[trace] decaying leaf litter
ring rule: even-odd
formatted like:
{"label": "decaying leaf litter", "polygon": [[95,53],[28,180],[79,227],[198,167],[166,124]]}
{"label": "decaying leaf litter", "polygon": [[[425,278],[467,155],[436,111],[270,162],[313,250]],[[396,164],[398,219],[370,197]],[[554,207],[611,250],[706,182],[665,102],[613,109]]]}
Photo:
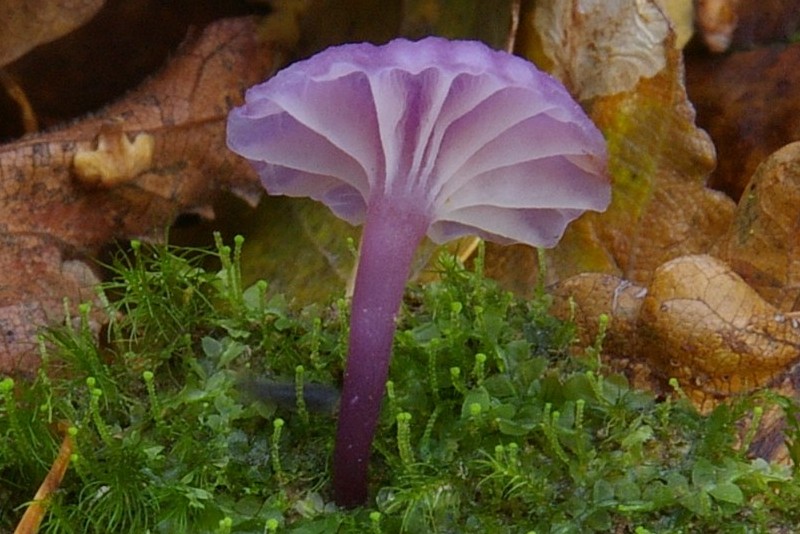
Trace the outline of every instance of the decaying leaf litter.
{"label": "decaying leaf litter", "polygon": [[[683,78],[684,63],[671,25],[657,2],[552,1],[522,7],[516,50],[557,75],[582,102],[609,140],[615,184],[614,203],[608,213],[586,217],[573,226],[562,245],[547,254],[548,282],[557,284],[553,294],[576,300],[578,310],[592,311],[576,318],[590,338],[596,321],[598,291],[611,301],[599,307],[612,315],[606,354],[658,389],[673,376],[699,405],[706,408],[731,394],[771,385],[792,393],[791,376],[797,357],[795,287],[796,203],[786,202],[798,183],[796,148],[788,147],[758,170],[737,205],[729,198],[704,186],[716,163],[715,148],[707,134],[695,125],[694,107],[687,98]],[[91,299],[96,278],[86,262],[108,240],[156,234],[180,212],[208,212],[211,191],[230,188],[253,200],[255,181],[244,164],[228,156],[222,143],[222,118],[244,89],[273,70],[269,45],[258,44],[256,21],[222,21],[187,43],[160,75],[121,101],[82,121],[6,144],[0,154],[5,209],[2,215],[4,276],[1,314],[6,351],[0,357],[5,371],[30,369],[35,363],[35,333],[41,324],[61,320],[64,295],[74,302]],[[529,291],[537,277],[531,251],[515,247],[489,250],[488,272],[521,292]],[[729,42],[754,44],[753,2],[736,2],[738,13]],[[721,27],[709,22],[708,3],[699,3],[700,26],[708,35]],[[783,138],[772,139],[763,155],[798,136],[789,122]],[[778,64],[793,65],[796,45],[786,44]],[[798,29],[790,17],[778,30],[785,37]],[[89,154],[89,164],[74,160],[77,153]],[[791,3],[780,3],[786,13],[793,13]],[[695,312],[718,321],[698,321]],[[434,28],[447,16],[431,21]],[[595,56],[583,57],[588,47]]]}
{"label": "decaying leaf litter", "polygon": [[32,369],[36,352],[35,325],[60,320],[65,296],[75,303],[92,299],[92,287],[97,281],[90,269],[81,263],[113,239],[156,235],[180,213],[195,212],[209,216],[214,197],[224,190],[232,191],[253,203],[257,200],[256,181],[248,166],[225,150],[224,121],[230,105],[240,100],[244,86],[262,79],[272,67],[269,44],[258,42],[255,19],[230,19],[215,23],[194,39],[188,40],[163,71],[118,102],[65,128],[28,136],[3,146],[0,158],[3,202],[2,220],[5,266],[0,291],[4,321],[0,370]]}

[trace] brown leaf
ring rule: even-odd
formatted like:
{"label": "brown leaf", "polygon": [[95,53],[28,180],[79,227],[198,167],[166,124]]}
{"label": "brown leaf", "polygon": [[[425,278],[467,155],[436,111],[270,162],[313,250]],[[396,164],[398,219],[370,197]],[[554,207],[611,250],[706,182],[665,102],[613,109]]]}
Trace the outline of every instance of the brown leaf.
{"label": "brown leaf", "polygon": [[611,366],[633,374],[634,383],[660,391],[666,390],[666,381],[675,377],[686,394],[702,409],[707,409],[731,395],[750,392],[780,382],[800,358],[800,315],[784,314],[768,303],[725,263],[708,255],[682,256],[657,268],[648,287],[636,286],[612,276],[595,273],[580,275],[559,283],[552,291],[555,298],[554,313],[563,318],[569,317],[573,310],[584,342],[591,342],[598,333],[597,316],[605,312],[611,319],[603,351]]}
{"label": "brown leaf", "polygon": [[14,371],[29,372],[36,368],[38,360],[37,334],[42,325],[63,321],[64,311],[64,298],[68,297],[74,304],[94,299],[94,287],[99,281],[87,264],[72,257],[55,241],[43,235],[29,234],[14,235],[0,235],[0,327],[0,374]]}
{"label": "brown leaf", "polygon": [[[77,302],[86,298],[75,283],[58,279],[64,258],[90,256],[99,246],[114,238],[157,235],[181,212],[210,213],[212,201],[222,190],[232,190],[253,202],[262,190],[249,167],[225,148],[225,122],[228,110],[242,99],[243,89],[263,79],[272,66],[269,45],[258,42],[255,19],[228,19],[211,25],[200,35],[184,44],[164,70],[119,102],[66,128],[26,137],[0,149],[0,230],[4,237],[2,259],[9,264],[0,274],[0,310],[27,310],[34,320],[29,326],[11,313],[4,320],[5,345],[0,347],[0,372],[14,369],[22,360],[30,362],[31,331],[46,320],[57,320],[61,313],[60,297],[67,296]],[[29,255],[43,245],[49,251],[39,269],[47,274],[40,283],[31,279],[30,268],[40,260]],[[137,139],[144,139],[143,145],[152,145],[152,154],[141,156],[124,149],[108,156],[108,146],[136,146]],[[97,161],[101,153],[111,165],[98,165],[99,174],[87,171],[86,158]],[[54,308],[52,295],[58,295],[59,306]],[[72,162],[78,156],[77,172]]]}
{"label": "brown leaf", "polygon": [[[565,319],[575,317],[583,345],[593,342],[598,334],[598,316],[603,313],[611,317],[603,346],[603,357],[612,370],[626,373],[635,385],[668,394],[667,379],[676,378],[682,390],[704,412],[730,397],[767,388],[779,394],[799,398],[800,315],[797,311],[800,243],[800,143],[792,143],[775,153],[759,167],[738,206],[735,220],[713,252],[730,263],[708,256],[686,256],[667,263],[657,269],[648,287],[641,287],[610,275],[587,273],[564,280],[552,288],[554,300],[553,312]],[[783,433],[786,414],[777,407],[766,410],[748,453],[775,461],[790,460]],[[744,434],[751,423],[739,429]]]}
{"label": "brown leaf", "polygon": [[722,261],[707,255],[684,257],[668,262],[657,270],[641,308],[637,326],[637,349],[640,355],[647,355],[654,370],[662,379],[677,378],[687,393],[700,407],[736,393],[749,392],[768,385],[783,375],[800,356],[800,320],[782,313],[768,303]]}
{"label": "brown leaf", "polygon": [[736,10],[738,19],[738,23],[733,36],[732,47],[741,49],[748,48],[761,44],[768,45],[778,42],[787,42],[800,28],[800,0],[739,0]]}
{"label": "brown leaf", "polygon": [[[200,38],[188,43],[164,71],[116,104],[68,128],[28,137],[5,146],[0,153],[1,204],[8,207],[0,216],[0,223],[6,233],[38,232],[82,249],[92,248],[119,236],[135,236],[161,230],[177,213],[189,211],[206,212],[213,198],[211,193],[226,187],[253,199],[261,190],[248,167],[226,149],[224,125],[228,109],[240,99],[244,88],[262,79],[269,66],[269,54],[255,42],[255,22],[250,19],[231,19],[210,26]],[[122,134],[145,134],[152,136],[154,145],[150,168],[111,188],[88,188],[75,179],[73,160],[77,154],[95,151],[97,139],[111,128]]]}
{"label": "brown leaf", "polygon": [[4,0],[0,5],[0,67],[7,65],[38,45],[52,41],[72,31],[91,19],[104,4],[106,0]]}
{"label": "brown leaf", "polygon": [[636,351],[637,324],[642,303],[647,293],[647,289],[609,274],[599,273],[584,273],[563,280],[548,289],[554,300],[550,312],[561,319],[574,321],[577,327],[581,348],[593,344],[598,335],[601,315],[607,316],[609,321],[603,342],[603,354],[607,363],[615,372],[625,372],[634,386],[659,391],[662,384],[652,377],[650,363]]}
{"label": "brown leaf", "polygon": [[744,192],[737,208],[736,216],[730,230],[723,236],[715,250],[715,254],[724,260],[754,288],[762,297],[782,311],[787,312],[800,311],[800,142],[795,142],[780,149],[760,165]]}
{"label": "brown leaf", "polygon": [[773,152],[791,141],[800,140],[800,100],[793,88],[800,86],[800,43],[735,53],[717,58],[687,57],[687,85],[690,96],[698,111],[698,122],[713,138],[719,154],[719,165],[710,178],[709,185],[725,192],[734,199],[738,199],[757,166]]}

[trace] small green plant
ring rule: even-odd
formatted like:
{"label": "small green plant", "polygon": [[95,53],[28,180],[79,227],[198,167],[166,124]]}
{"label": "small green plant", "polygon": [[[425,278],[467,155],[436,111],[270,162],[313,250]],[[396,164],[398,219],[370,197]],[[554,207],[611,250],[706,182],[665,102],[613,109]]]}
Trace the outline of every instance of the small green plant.
{"label": "small green plant", "polygon": [[[439,262],[441,281],[408,290],[399,322],[389,383],[373,455],[370,506],[346,511],[333,507],[329,469],[335,430],[330,392],[338,386],[346,352],[347,313],[341,301],[294,311],[262,281],[244,289],[237,264],[242,244],[237,238],[232,249],[218,242],[215,252],[136,244],[112,265],[116,277],[102,288],[101,299],[109,316],[108,336],[99,344],[89,323],[90,309],[83,305],[77,318],[43,334],[43,365],[33,382],[0,378],[0,530],[11,530],[54,459],[65,431],[74,441],[70,468],[58,491],[50,497],[41,532],[205,533],[322,532],[763,532],[792,528],[799,520],[800,485],[790,469],[748,457],[736,444],[754,440],[752,432],[736,434],[736,426],[777,406],[789,415],[789,453],[798,457],[797,407],[791,399],[763,394],[721,406],[708,416],[698,415],[684,399],[659,401],[630,387],[623,376],[605,373],[599,359],[600,342],[580,351],[573,346],[574,326],[548,315],[549,298],[542,290],[530,301],[518,300],[483,277],[480,254],[472,271],[447,254]],[[200,267],[210,257],[222,266],[218,273]],[[262,379],[265,390],[246,386]]]}

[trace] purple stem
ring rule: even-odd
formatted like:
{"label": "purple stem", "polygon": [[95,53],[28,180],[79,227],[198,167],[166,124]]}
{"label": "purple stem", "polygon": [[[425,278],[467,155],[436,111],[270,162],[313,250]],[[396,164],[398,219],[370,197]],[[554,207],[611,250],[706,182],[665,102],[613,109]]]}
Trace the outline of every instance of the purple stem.
{"label": "purple stem", "polygon": [[333,468],[334,499],[338,506],[353,507],[363,504],[367,498],[367,479],[370,451],[379,416],[388,373],[395,327],[395,318],[400,306],[415,251],[425,235],[430,221],[423,206],[408,203],[409,209],[403,209],[396,200],[373,199],[368,208],[361,243],[361,248],[351,307],[349,350],[341,399]]}

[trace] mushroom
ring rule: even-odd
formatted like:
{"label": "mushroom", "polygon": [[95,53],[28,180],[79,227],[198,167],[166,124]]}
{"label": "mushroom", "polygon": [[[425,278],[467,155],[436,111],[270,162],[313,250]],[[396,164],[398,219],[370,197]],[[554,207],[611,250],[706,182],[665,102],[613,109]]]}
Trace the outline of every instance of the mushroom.
{"label": "mushroom", "polygon": [[269,194],[310,197],[326,204],[335,214],[353,224],[364,224],[351,308],[349,351],[344,377],[333,464],[334,499],[339,506],[363,505],[367,497],[367,467],[390,363],[395,324],[415,250],[426,234],[438,244],[469,233],[501,244],[522,243],[540,247],[555,246],[568,223],[586,210],[604,211],[610,200],[610,187],[606,172],[606,150],[602,135],[560,83],[525,60],[475,42],[429,37],[416,42],[398,39],[382,46],[363,43],[333,47],[289,66],[270,79],[248,90],[244,105],[231,111],[228,121],[228,147],[252,162]]}

